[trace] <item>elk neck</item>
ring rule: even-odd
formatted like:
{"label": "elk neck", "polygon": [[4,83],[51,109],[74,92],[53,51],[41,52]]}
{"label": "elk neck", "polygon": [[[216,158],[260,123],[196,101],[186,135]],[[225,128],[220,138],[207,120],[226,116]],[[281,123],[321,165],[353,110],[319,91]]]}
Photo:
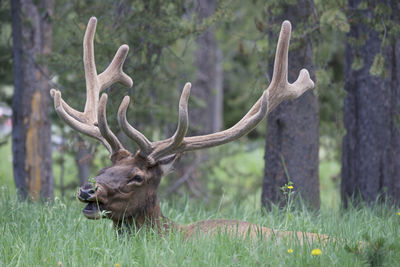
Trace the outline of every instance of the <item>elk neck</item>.
{"label": "elk neck", "polygon": [[114,221],[114,226],[120,229],[122,225],[128,228],[128,229],[132,229],[132,227],[139,229],[143,227],[148,227],[153,229],[160,233],[167,232],[175,229],[179,229],[180,226],[163,215],[162,213],[157,195],[156,194],[147,197],[146,201],[146,205],[142,208],[138,210],[130,217],[126,218],[122,221]]}

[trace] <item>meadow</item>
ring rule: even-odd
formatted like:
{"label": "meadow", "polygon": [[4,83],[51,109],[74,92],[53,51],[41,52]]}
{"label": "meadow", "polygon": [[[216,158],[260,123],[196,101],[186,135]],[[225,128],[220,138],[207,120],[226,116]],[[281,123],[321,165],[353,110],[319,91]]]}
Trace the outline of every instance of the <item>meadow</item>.
{"label": "meadow", "polygon": [[[289,208],[274,207],[270,212],[260,212],[259,191],[245,198],[221,195],[215,205],[184,197],[162,201],[162,208],[164,215],[181,224],[186,224],[207,219],[228,218],[247,221],[280,230],[312,232],[329,235],[331,237],[327,243],[307,242],[302,245],[295,239],[276,240],[259,238],[255,240],[221,234],[214,236],[204,235],[195,240],[184,240],[182,235],[175,232],[160,236],[149,229],[120,234],[114,228],[109,220],[90,221],[84,218],[81,212],[83,205],[74,199],[71,193],[63,198],[57,196],[54,201],[47,203],[38,203],[18,200],[9,177],[3,176],[8,170],[2,165],[0,196],[0,266],[171,266],[400,266],[400,241],[399,236],[400,210],[387,204],[377,204],[370,206],[354,207],[344,210],[338,208],[336,191],[331,180],[321,177],[321,193],[322,207],[319,212],[309,211],[293,200],[289,200]],[[320,171],[329,173],[336,166],[322,162]],[[249,152],[249,157],[259,157],[259,152]],[[237,160],[234,155],[231,161],[244,161],[240,156]],[[226,163],[222,162],[220,167],[223,169]]]}
{"label": "meadow", "polygon": [[277,229],[322,233],[333,237],[327,243],[307,242],[302,246],[298,240],[265,240],[261,237],[255,240],[247,238],[233,237],[222,233],[216,236],[202,236],[195,240],[184,240],[180,233],[172,233],[160,236],[149,229],[131,233],[119,234],[113,227],[109,220],[90,221],[84,218],[81,213],[82,205],[72,200],[63,200],[56,198],[52,203],[34,203],[27,201],[20,201],[3,186],[0,190],[0,266],[399,266],[400,258],[399,222],[400,216],[396,209],[387,205],[377,205],[359,208],[352,207],[344,211],[338,211],[313,213],[305,209],[289,210],[274,209],[267,213],[262,213],[253,206],[238,203],[222,210],[211,210],[202,205],[197,205],[188,200],[170,204],[165,202],[161,206],[165,215],[179,223],[185,224],[195,221],[218,218],[229,218],[243,220]]}

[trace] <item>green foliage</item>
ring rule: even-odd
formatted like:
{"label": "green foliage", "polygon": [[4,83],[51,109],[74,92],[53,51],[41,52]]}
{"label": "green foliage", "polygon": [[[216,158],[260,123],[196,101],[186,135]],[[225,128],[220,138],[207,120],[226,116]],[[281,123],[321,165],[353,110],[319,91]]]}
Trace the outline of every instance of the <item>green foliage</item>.
{"label": "green foliage", "polygon": [[364,62],[363,58],[359,57],[360,56],[356,56],[352,59],[354,59],[352,63],[352,69],[357,71],[358,70],[362,69],[364,65]]}
{"label": "green foliage", "polygon": [[13,75],[12,70],[12,54],[11,21],[11,12],[10,1],[1,1],[0,4],[0,102],[6,102],[7,104],[11,104],[11,99],[10,88],[8,87],[12,82]]}
{"label": "green foliage", "polygon": [[321,27],[332,27],[332,29],[337,29],[342,32],[346,33],[350,31],[350,26],[348,22],[346,16],[341,10],[337,9],[329,9],[322,13],[322,14],[320,18]]}
{"label": "green foliage", "polygon": [[263,156],[263,144],[256,143],[249,147],[246,147],[240,144],[233,144],[221,149],[214,149],[215,153],[211,153],[211,159],[205,168],[209,170],[207,176],[207,189],[214,203],[218,203],[219,200],[224,201],[219,203],[225,205],[231,203],[236,203],[240,200],[242,202],[250,202],[259,207],[259,200],[254,200],[259,198],[260,189],[262,184],[262,173],[264,165]]}
{"label": "green foliage", "polygon": [[[321,210],[326,211],[339,210],[341,204],[340,195],[340,169],[341,167],[339,162],[335,160],[329,159],[324,155],[323,155],[319,165],[320,190],[320,194]],[[325,154],[327,146],[320,149],[320,154]]]}
{"label": "green foliage", "polygon": [[383,53],[379,53],[375,55],[373,63],[371,67],[370,68],[370,74],[374,76],[378,76],[383,77],[385,74],[385,60],[383,55],[381,54]]}
{"label": "green foliage", "polygon": [[[162,237],[150,230],[143,229],[137,233],[127,234],[118,234],[109,220],[90,221],[84,218],[81,213],[82,205],[75,200],[57,199],[50,203],[41,203],[21,202],[3,187],[0,191],[0,227],[2,234],[0,241],[0,265],[5,266],[57,266],[59,261],[64,266],[131,266],[256,266],[264,265],[273,266],[364,266],[368,264],[379,264],[383,266],[396,266],[400,259],[399,251],[400,247],[398,223],[400,218],[395,208],[385,205],[377,205],[370,208],[352,208],[342,212],[331,211],[315,215],[305,210],[294,211],[286,228],[282,226],[285,214],[277,208],[264,215],[251,205],[230,206],[223,210],[211,210],[195,203],[184,201],[173,205],[161,204],[165,215],[178,222],[184,224],[199,220],[219,218],[229,218],[249,221],[257,224],[282,230],[311,231],[327,234],[332,237],[326,244],[306,242],[302,247],[297,240],[265,240],[261,238],[254,240],[221,234],[214,236],[203,235],[195,240],[183,240],[182,235],[173,232]],[[313,249],[320,249],[322,253],[318,256],[310,255]]]}
{"label": "green foliage", "polygon": [[[226,14],[233,14],[228,20],[221,22],[215,26],[216,38],[218,42],[218,47],[222,52],[223,56],[224,86],[224,124],[225,128],[231,127],[239,120],[261,95],[263,90],[267,88],[269,81],[265,74],[269,64],[269,55],[272,50],[268,43],[274,43],[277,37],[270,41],[266,37],[266,30],[269,25],[264,21],[265,13],[262,12],[264,3],[259,1],[253,1],[248,3],[245,8],[241,1],[232,1],[226,7]],[[258,127],[252,133],[252,137],[263,137],[265,132],[265,127]]]}

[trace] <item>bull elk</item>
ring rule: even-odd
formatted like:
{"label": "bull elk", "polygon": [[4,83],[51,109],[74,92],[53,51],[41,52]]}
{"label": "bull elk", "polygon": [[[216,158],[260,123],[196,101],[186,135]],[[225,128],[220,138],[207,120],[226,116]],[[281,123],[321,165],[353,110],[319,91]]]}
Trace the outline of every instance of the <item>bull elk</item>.
{"label": "bull elk", "polygon": [[291,84],[287,81],[288,52],[291,30],[291,25],[289,21],[283,21],[277,47],[272,81],[270,85],[242,119],[229,129],[219,132],[205,135],[185,137],[188,127],[188,100],[191,87],[191,83],[186,83],[180,98],[179,105],[178,125],[174,134],[170,138],[160,141],[152,142],[130,124],[127,119],[126,113],[130,100],[129,96],[124,97],[118,111],[118,123],[123,132],[138,145],[139,149],[135,154],[126,150],[107,124],[106,115],[107,94],[103,93],[99,100],[99,94],[112,84],[119,82],[129,87],[133,84],[132,79],[122,71],[122,67],[129,49],[128,45],[122,45],[118,50],[110,65],[101,73],[97,74],[94,56],[94,38],[97,21],[93,16],[88,23],[83,42],[83,56],[86,84],[86,102],[83,113],[72,108],[62,99],[61,92],[54,89],[51,90],[51,95],[54,99],[55,109],[60,118],[77,131],[99,140],[109,150],[112,165],[101,170],[95,178],[95,184],[85,184],[78,190],[77,198],[87,204],[83,210],[83,214],[89,219],[98,219],[103,216],[111,219],[116,227],[120,227],[123,222],[129,226],[134,225],[138,228],[146,225],[160,231],[175,229],[183,232],[186,237],[192,236],[197,232],[208,232],[213,233],[221,229],[228,231],[237,231],[242,234],[249,233],[253,236],[261,232],[265,236],[297,236],[300,240],[305,236],[314,240],[324,236],[311,233],[275,231],[271,229],[246,222],[230,220],[209,220],[195,223],[185,226],[176,224],[164,217],[161,211],[157,194],[158,186],[163,175],[167,172],[183,152],[218,146],[232,141],[246,134],[256,127],[263,118],[284,100],[289,99],[295,99],[314,86],[307,70],[302,69],[297,80]]}

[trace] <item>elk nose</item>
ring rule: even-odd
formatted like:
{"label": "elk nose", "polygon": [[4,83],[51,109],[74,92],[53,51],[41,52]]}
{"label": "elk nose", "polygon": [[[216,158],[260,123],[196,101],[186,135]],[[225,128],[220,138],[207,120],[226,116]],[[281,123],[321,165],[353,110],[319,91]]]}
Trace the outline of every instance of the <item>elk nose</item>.
{"label": "elk nose", "polygon": [[94,197],[95,191],[91,185],[86,184],[80,188],[78,194],[78,198],[85,201],[92,200],[90,199]]}

